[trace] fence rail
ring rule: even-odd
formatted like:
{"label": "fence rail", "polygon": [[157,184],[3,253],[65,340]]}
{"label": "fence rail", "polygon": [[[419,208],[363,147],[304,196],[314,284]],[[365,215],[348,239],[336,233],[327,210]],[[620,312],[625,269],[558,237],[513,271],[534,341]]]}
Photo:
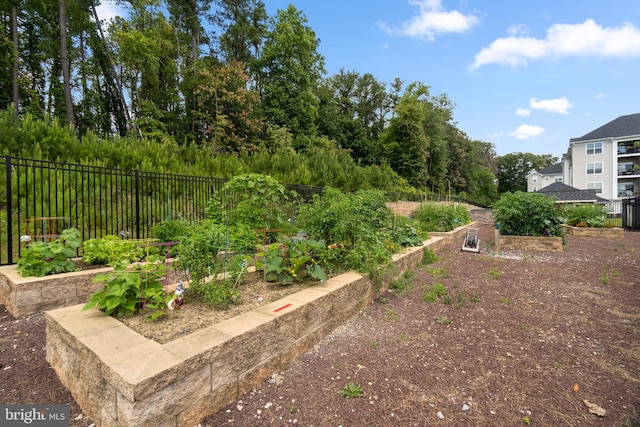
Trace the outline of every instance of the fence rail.
{"label": "fence rail", "polygon": [[[211,198],[222,190],[226,179],[94,166],[5,156],[4,169],[4,183],[0,184],[5,200],[0,201],[0,265],[15,263],[20,256],[22,235],[33,239],[51,239],[70,226],[79,229],[84,240],[112,235],[120,235],[127,238],[140,239],[151,237],[151,229],[157,223],[171,219],[200,220],[206,218],[206,208]],[[284,185],[289,190],[293,190],[305,199],[321,191],[320,187],[297,185]]]}

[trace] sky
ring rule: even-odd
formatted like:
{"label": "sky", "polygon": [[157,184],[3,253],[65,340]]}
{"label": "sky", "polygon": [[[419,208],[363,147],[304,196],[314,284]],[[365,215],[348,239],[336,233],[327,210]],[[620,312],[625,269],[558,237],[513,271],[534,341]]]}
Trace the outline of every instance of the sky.
{"label": "sky", "polygon": [[[454,103],[453,117],[456,127],[472,139],[493,143],[498,155],[519,152],[550,154],[559,158],[568,150],[570,138],[580,137],[622,115],[640,113],[640,3],[636,0],[358,0],[263,0],[269,17],[292,4],[303,13],[320,42],[319,51],[324,57],[328,78],[341,70],[372,74],[378,81],[389,84],[399,77],[405,84],[420,82],[430,87],[432,96],[444,94]],[[102,20],[118,13],[117,8],[105,0],[98,11]]]}

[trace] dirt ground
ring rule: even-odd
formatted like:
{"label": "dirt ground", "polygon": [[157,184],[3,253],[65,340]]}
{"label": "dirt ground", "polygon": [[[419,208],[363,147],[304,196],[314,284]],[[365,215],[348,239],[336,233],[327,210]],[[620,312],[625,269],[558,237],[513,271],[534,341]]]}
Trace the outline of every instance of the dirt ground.
{"label": "dirt ground", "polygon": [[[495,255],[494,230],[489,224],[480,224],[481,254],[460,251],[461,241],[438,252],[439,260],[419,268],[404,283],[404,292],[387,292],[297,360],[285,372],[274,372],[274,377],[215,414],[203,418],[202,426],[329,426],[333,427],[465,425],[484,426],[640,426],[640,232],[626,232],[623,240],[569,236],[563,253],[508,251]],[[91,424],[45,361],[45,327],[42,313],[16,320],[0,305],[0,403],[70,403],[71,426],[85,427]],[[351,392],[362,396],[343,397],[340,392],[351,382]],[[432,302],[423,300],[439,288],[441,295]]]}

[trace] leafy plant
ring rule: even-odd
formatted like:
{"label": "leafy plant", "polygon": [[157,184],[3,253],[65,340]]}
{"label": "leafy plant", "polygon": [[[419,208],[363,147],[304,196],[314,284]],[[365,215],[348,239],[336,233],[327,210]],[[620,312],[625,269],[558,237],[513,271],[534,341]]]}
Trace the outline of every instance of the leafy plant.
{"label": "leafy plant", "polygon": [[286,236],[279,236],[276,243],[271,244],[256,253],[257,259],[255,265],[256,269],[264,271],[264,277],[266,281],[276,281],[283,284],[289,284],[295,281],[301,282],[306,275],[315,280],[326,281],[326,274],[324,270],[317,262],[315,258],[315,252],[324,247],[324,242],[300,237],[296,237],[290,238]]}
{"label": "leafy plant", "polygon": [[429,287],[425,289],[423,293],[422,300],[426,302],[434,302],[438,300],[438,298],[444,297],[448,297],[448,292],[446,288],[442,284],[438,283],[434,283]]}
{"label": "leafy plant", "polygon": [[502,297],[498,299],[500,302],[506,305],[510,305],[512,302],[509,298],[503,297]]}
{"label": "leafy plant", "polygon": [[401,296],[406,294],[412,290],[411,281],[414,273],[411,271],[407,271],[395,280],[390,283],[389,288],[393,290],[397,294],[395,295]]}
{"label": "leafy plant", "polygon": [[495,267],[489,271],[488,274],[494,279],[498,279],[500,276],[500,272],[497,267]]}
{"label": "leafy plant", "polygon": [[434,319],[438,324],[447,325],[451,323],[451,320],[446,316],[439,316]]}
{"label": "leafy plant", "polygon": [[344,398],[353,398],[360,397],[363,395],[363,391],[361,387],[352,382],[348,382],[339,392],[339,394]]}
{"label": "leafy plant", "polygon": [[62,231],[59,237],[55,240],[50,242],[36,241],[32,242],[21,252],[21,256],[17,263],[17,271],[24,277],[34,276],[39,277],[47,275],[74,271],[76,267],[74,262],[70,258],[76,256],[77,250],[81,245],[81,236],[80,231],[74,228],[70,228]]}
{"label": "leafy plant", "polygon": [[610,223],[606,221],[607,217],[607,212],[604,206],[597,204],[579,204],[581,205],[568,206],[564,208],[564,213],[566,217],[566,224],[571,226],[604,228],[610,225]]}
{"label": "leafy plant", "polygon": [[437,232],[447,232],[471,222],[471,218],[466,208],[456,203],[444,205],[429,202],[421,204],[412,216],[422,230]]}
{"label": "leafy plant", "polygon": [[426,265],[434,263],[440,260],[439,259],[439,258],[433,250],[427,247],[423,248],[423,255],[421,263],[422,265]]}
{"label": "leafy plant", "polygon": [[554,201],[542,193],[523,192],[519,191],[514,193],[504,193],[498,201],[494,203],[493,208],[494,221],[503,234],[508,234],[522,236],[564,236],[561,225],[564,221],[561,210],[555,207]]}
{"label": "leafy plant", "polygon": [[[161,263],[147,263],[143,265],[136,265],[133,270],[123,266],[114,267],[114,271],[97,275],[93,280],[94,283],[105,283],[104,288],[100,291],[95,292],[82,309],[86,310],[95,307],[108,315],[118,317],[132,315],[144,308],[154,310],[164,308],[165,294],[162,280],[166,274],[166,265]],[[151,318],[155,318],[164,313],[159,311],[151,315]]]}
{"label": "leafy plant", "polygon": [[96,264],[104,264],[113,266],[116,263],[123,262],[130,263],[144,258],[144,251],[142,247],[137,247],[136,243],[120,239],[114,235],[108,235],[102,238],[92,239],[88,240],[83,243],[83,253],[82,258],[84,262],[91,265]]}

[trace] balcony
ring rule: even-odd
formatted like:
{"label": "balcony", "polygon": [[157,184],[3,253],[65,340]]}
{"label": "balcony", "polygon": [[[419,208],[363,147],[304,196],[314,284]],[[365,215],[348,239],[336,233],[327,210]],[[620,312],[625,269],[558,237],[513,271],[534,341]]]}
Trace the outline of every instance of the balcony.
{"label": "balcony", "polygon": [[640,162],[627,161],[618,163],[618,176],[632,177],[636,176],[640,176]]}
{"label": "balcony", "polygon": [[621,156],[640,154],[640,141],[635,141],[631,142],[623,142],[618,144],[617,151],[618,155]]}

